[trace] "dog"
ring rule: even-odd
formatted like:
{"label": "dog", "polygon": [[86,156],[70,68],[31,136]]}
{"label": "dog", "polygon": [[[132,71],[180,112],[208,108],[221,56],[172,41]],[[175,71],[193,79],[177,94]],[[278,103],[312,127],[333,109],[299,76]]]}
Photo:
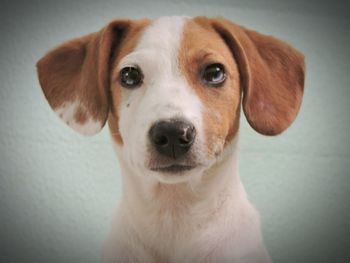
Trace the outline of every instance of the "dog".
{"label": "dog", "polygon": [[122,178],[122,195],[103,254],[103,262],[169,262],[210,262],[261,263],[272,262],[264,245],[261,233],[259,215],[248,199],[238,173],[238,139],[241,105],[249,125],[260,134],[272,136],[279,134],[289,127],[299,111],[303,94],[305,69],[303,55],[283,41],[248,29],[223,18],[191,17],[173,16],[150,20],[115,20],[97,32],[66,42],[50,51],[37,62],[38,79],[49,105],[67,125],[83,135],[95,135],[108,122],[112,143],[120,162]]}

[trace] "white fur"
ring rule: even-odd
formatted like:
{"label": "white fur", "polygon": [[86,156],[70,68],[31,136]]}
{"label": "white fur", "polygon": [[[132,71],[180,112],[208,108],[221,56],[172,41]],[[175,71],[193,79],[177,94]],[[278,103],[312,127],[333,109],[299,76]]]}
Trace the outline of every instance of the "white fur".
{"label": "white fur", "polygon": [[[63,106],[56,109],[55,110],[56,114],[68,125],[73,129],[78,132],[84,135],[89,136],[93,135],[100,131],[102,127],[102,125],[100,122],[93,120],[89,115],[88,118],[83,124],[76,121],[75,116],[76,113],[82,106],[85,110],[85,108],[77,99],[76,101],[67,103],[67,102],[63,104]],[[85,112],[87,112],[86,109]]]}
{"label": "white fur", "polygon": [[[178,70],[177,60],[183,29],[187,19],[183,17],[169,17],[156,20],[144,33],[136,49],[119,63],[118,70],[125,66],[139,66],[145,75],[143,86],[132,90],[123,89],[121,103],[119,107],[119,126],[124,145],[114,145],[120,162],[123,184],[123,195],[113,223],[111,234],[106,244],[104,262],[137,262],[148,263],[161,262],[174,263],[206,262],[265,263],[271,262],[262,242],[258,215],[248,200],[238,174],[238,135],[225,149],[219,159],[209,158],[206,154],[206,141],[203,122],[204,105]],[[193,152],[200,167],[179,176],[169,176],[150,171],[147,167],[151,154],[148,150],[148,132],[152,124],[158,120],[184,116],[196,126],[197,134]]]}

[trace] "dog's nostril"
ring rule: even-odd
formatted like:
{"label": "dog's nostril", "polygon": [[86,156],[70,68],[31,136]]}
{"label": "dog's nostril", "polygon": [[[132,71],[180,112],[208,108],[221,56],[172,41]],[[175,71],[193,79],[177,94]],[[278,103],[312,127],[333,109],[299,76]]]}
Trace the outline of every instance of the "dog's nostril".
{"label": "dog's nostril", "polygon": [[193,142],[195,135],[195,130],[193,129],[187,129],[183,132],[185,133],[178,139],[180,146],[185,147],[190,146]]}
{"label": "dog's nostril", "polygon": [[186,121],[178,120],[168,120],[166,121],[161,121],[154,124],[150,130],[150,139],[156,150],[161,154],[175,159],[185,154],[189,150],[193,143],[195,138],[196,132],[194,126],[190,123]]}
{"label": "dog's nostril", "polygon": [[184,146],[188,144],[189,140],[186,139],[188,138],[179,138],[179,141],[180,145],[184,145]]}
{"label": "dog's nostril", "polygon": [[165,136],[159,136],[155,138],[154,139],[154,143],[159,146],[163,146],[167,145],[169,141],[167,137]]}

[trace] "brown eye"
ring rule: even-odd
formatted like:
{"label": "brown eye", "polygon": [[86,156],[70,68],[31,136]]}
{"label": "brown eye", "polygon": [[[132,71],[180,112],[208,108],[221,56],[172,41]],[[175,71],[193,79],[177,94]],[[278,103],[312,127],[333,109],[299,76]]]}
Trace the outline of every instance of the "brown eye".
{"label": "brown eye", "polygon": [[124,67],[120,72],[120,82],[123,87],[128,88],[134,88],[140,86],[142,83],[142,79],[143,77],[141,72],[138,68],[134,67]]}
{"label": "brown eye", "polygon": [[219,86],[225,81],[226,77],[225,71],[223,65],[219,63],[214,63],[216,64],[211,64],[205,67],[201,75],[202,80],[204,83],[205,84],[209,86]]}

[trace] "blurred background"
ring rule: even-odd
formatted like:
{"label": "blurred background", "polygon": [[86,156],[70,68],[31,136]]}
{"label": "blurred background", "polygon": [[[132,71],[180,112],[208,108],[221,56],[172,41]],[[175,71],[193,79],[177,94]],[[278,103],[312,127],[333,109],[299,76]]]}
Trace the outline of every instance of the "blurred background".
{"label": "blurred background", "polygon": [[240,136],[240,173],[250,198],[261,213],[265,243],[274,261],[278,263],[313,262],[350,262],[350,146],[350,100],[350,54],[349,50],[350,30],[349,7],[341,1],[304,1],[252,0],[244,1],[214,0],[146,1],[127,0],[116,1],[1,1],[0,6],[0,213],[0,262],[52,262],[99,262],[103,242],[109,230],[113,212],[121,194],[121,180],[116,156],[112,149],[107,128],[95,137],[82,137],[63,124],[50,109],[40,89],[36,75],[35,62],[49,49],[66,40],[98,30],[114,18],[154,18],[166,15],[193,15],[223,16],[247,27],[283,39],[304,53],[306,58],[307,70],[304,100],[299,116],[289,130],[277,137],[264,137],[251,130],[242,114]]}

